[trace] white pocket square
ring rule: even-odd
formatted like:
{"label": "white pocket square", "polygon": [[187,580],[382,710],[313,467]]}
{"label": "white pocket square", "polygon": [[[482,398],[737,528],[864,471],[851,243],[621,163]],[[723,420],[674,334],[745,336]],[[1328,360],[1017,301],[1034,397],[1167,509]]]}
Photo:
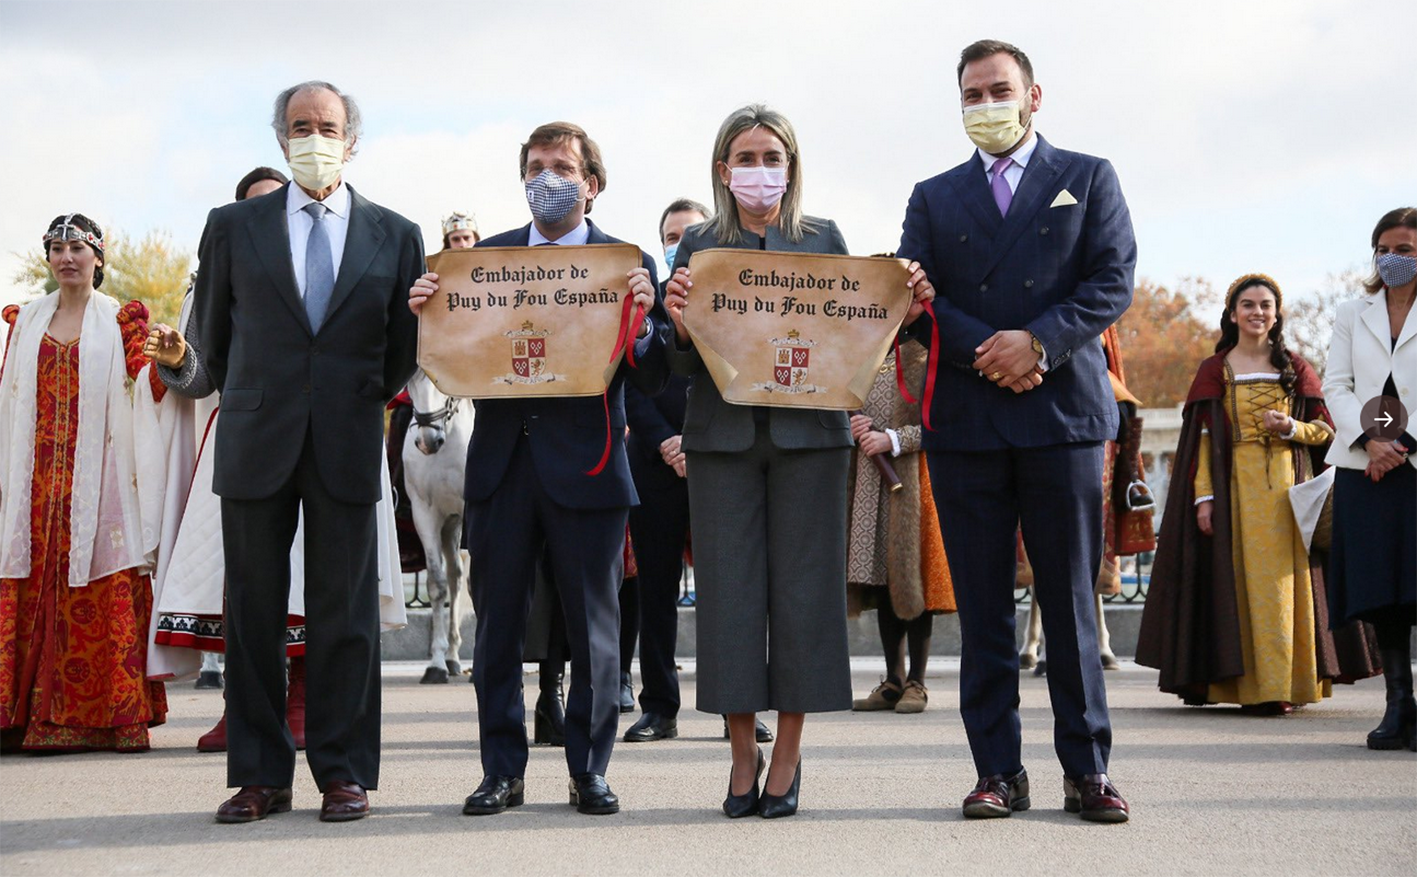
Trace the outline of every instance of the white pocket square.
{"label": "white pocket square", "polygon": [[1076,205],[1079,201],[1066,189],[1062,189],[1049,206],[1054,207]]}

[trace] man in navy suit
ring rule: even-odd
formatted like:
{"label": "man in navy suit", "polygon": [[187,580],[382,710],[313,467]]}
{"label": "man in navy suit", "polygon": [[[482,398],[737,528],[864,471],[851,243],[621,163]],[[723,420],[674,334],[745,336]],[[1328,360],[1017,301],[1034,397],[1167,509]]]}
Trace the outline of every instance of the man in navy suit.
{"label": "man in navy suit", "polygon": [[[632,387],[626,387],[625,402],[630,431],[626,442],[632,474],[642,503],[630,512],[629,521],[639,573],[635,587],[627,581],[622,592],[622,666],[633,649],[634,633],[638,629],[642,688],[640,699],[643,715],[624,733],[625,742],[645,742],[676,737],[680,695],[675,659],[678,617],[677,599],[689,529],[689,511],[684,452],[680,448],[690,378],[673,374],[663,393],[650,399]],[[661,214],[660,234],[667,265],[672,266],[674,254],[685,229],[708,219],[708,209],[696,201],[682,198],[672,202]],[[623,618],[627,609],[638,617]]]}
{"label": "man in navy suit", "polygon": [[1117,415],[1099,337],[1130,305],[1136,250],[1131,220],[1115,174],[1107,160],[1055,148],[1035,132],[1032,122],[1043,96],[1025,53],[1006,43],[985,39],[963,50],[958,70],[965,130],[979,149],[962,165],[916,185],[909,202],[898,256],[918,261],[936,290],[930,319],[911,319],[910,332],[933,347],[938,366],[924,445],[954,581],[962,628],[961,711],[980,781],[963,803],[968,817],[1006,816],[1029,806],[1028,778],[1022,766],[1014,602],[1015,534],[1019,527],[1033,565],[1049,650],[1048,684],[1055,717],[1054,743],[1064,771],[1065,808],[1093,821],[1118,822],[1128,819],[1128,806],[1106,775],[1112,736],[1095,627],[1092,591],[1103,549],[1101,478],[1104,440],[1117,435]]}
{"label": "man in navy suit", "polygon": [[[466,468],[466,543],[472,557],[470,583],[476,617],[473,674],[477,695],[483,781],[465,803],[464,814],[493,814],[523,803],[523,779],[528,756],[522,687],[522,656],[536,562],[546,548],[564,611],[572,665],[572,682],[566,706],[565,753],[571,777],[570,800],[582,813],[615,813],[620,805],[604,778],[618,728],[620,679],[618,589],[628,510],[638,502],[624,446],[626,421],[622,390],[626,379],[650,396],[661,391],[669,375],[663,350],[670,324],[657,296],[654,261],[642,252],[642,266],[629,272],[626,287],[648,314],[635,345],[636,369],[622,363],[603,399],[530,397],[480,400]],[[538,127],[521,149],[520,168],[534,222],[478,242],[483,247],[601,244],[618,243],[585,218],[607,181],[599,149],[579,126],[559,121]],[[416,311],[436,287],[437,275],[427,274],[410,291],[410,306]],[[592,476],[608,442],[611,448],[603,469]]]}

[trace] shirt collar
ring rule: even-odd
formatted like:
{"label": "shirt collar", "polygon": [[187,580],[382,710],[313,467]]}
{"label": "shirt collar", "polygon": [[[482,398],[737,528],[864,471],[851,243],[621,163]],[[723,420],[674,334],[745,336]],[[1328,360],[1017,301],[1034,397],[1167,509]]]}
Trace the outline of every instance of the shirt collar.
{"label": "shirt collar", "polygon": [[587,244],[590,232],[587,220],[583,217],[579,225],[574,229],[555,241],[551,241],[541,234],[535,223],[531,223],[528,246],[536,246],[548,243],[559,245],[582,245]]}
{"label": "shirt collar", "polygon": [[[350,200],[350,192],[341,179],[334,190],[321,202],[331,213],[342,218],[348,218]],[[287,214],[293,215],[303,210],[305,206],[311,203],[315,200],[297,184],[293,182],[288,185]]]}
{"label": "shirt collar", "polygon": [[[1038,145],[1038,138],[1034,130],[1029,130],[1027,142],[1015,152],[1007,157],[1013,160],[1020,169],[1026,169],[1028,164]],[[991,154],[977,148],[977,152],[986,172],[990,171],[1000,157]]]}

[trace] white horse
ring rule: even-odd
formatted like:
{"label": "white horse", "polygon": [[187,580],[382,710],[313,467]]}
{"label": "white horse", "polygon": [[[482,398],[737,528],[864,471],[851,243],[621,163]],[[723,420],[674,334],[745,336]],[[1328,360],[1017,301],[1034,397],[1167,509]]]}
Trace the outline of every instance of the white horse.
{"label": "white horse", "polygon": [[[1025,555],[1019,565],[1018,586],[1030,591],[1030,607],[1024,642],[1019,654],[1020,669],[1033,669],[1036,675],[1043,675],[1046,671],[1046,660],[1040,660],[1040,650],[1044,643],[1041,613],[1033,581],[1033,571]],[[1102,666],[1104,670],[1119,670],[1121,666],[1110,645],[1110,635],[1105,622],[1103,597],[1094,586],[1094,592],[1096,625]],[[1116,575],[1118,561],[1103,557],[1098,580]]]}
{"label": "white horse", "polygon": [[466,460],[475,414],[471,401],[447,397],[420,369],[407,386],[414,410],[414,419],[402,447],[405,487],[412,505],[414,524],[425,552],[431,615],[430,661],[421,683],[447,683],[450,677],[462,674],[459,661],[461,608],[466,575],[460,549],[464,508],[463,491]]}

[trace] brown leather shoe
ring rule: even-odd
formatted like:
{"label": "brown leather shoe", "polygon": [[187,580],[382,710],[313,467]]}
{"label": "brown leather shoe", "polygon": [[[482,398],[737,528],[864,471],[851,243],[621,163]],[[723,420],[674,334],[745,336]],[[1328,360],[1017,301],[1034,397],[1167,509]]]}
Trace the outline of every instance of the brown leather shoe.
{"label": "brown leather shoe", "polygon": [[366,791],[356,783],[345,781],[335,781],[327,785],[324,793],[319,817],[320,821],[333,822],[349,821],[359,819],[368,815],[371,810]]}
{"label": "brown leather shoe", "polygon": [[1064,777],[1064,787],[1065,793],[1064,808],[1067,812],[1079,813],[1084,820],[1107,823],[1127,822],[1129,818],[1129,806],[1104,773],[1073,778]]}
{"label": "brown leather shoe", "polygon": [[963,815],[968,818],[994,818],[1010,816],[1013,811],[1027,810],[1031,805],[1028,780],[1026,770],[1021,770],[1012,777],[998,774],[980,778],[973,791],[963,801]]}
{"label": "brown leather shoe", "polygon": [[268,814],[287,812],[291,810],[292,792],[290,787],[244,786],[233,796],[219,806],[215,818],[218,823],[245,823],[264,819]]}

